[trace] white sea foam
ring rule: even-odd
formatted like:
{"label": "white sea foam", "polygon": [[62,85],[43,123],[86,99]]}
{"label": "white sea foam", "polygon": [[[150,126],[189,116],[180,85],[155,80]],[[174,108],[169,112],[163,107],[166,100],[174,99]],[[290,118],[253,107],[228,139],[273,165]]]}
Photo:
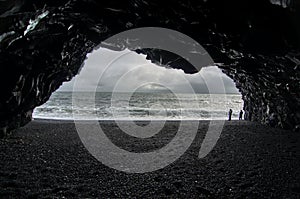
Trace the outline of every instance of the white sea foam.
{"label": "white sea foam", "polygon": [[[112,104],[112,97],[111,93],[96,93],[95,98],[94,99],[87,98],[88,94],[82,92],[78,93],[64,92],[56,92],[51,97],[48,102],[34,110],[33,117],[36,118],[49,119],[72,120],[74,119],[74,114],[76,115],[75,119],[84,120],[161,120],[220,120],[227,119],[227,115],[229,108],[233,109],[233,119],[238,117],[238,113],[243,107],[243,102],[240,95],[234,94],[219,95],[215,94],[211,95],[207,94],[176,94],[176,96],[171,93],[136,93],[132,95],[129,102],[124,101],[124,96],[129,94],[121,93],[114,98]],[[83,102],[81,106],[72,107],[72,97]],[[95,102],[95,106],[93,108],[93,99]]]}

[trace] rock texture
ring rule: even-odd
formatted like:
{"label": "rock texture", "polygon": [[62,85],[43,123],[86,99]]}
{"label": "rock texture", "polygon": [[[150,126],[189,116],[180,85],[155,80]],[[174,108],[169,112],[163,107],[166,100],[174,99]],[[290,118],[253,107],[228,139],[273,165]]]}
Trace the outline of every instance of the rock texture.
{"label": "rock texture", "polygon": [[[237,0],[224,1],[210,0],[194,0],[164,1],[126,0],[122,1],[112,0],[106,2],[91,0],[5,0],[0,2],[0,63],[1,67],[0,80],[1,93],[0,100],[0,127],[2,134],[27,123],[31,120],[32,110],[47,101],[52,93],[65,81],[69,80],[78,73],[88,53],[92,51],[100,42],[117,33],[133,28],[151,26],[170,28],[181,32],[195,39],[208,51],[220,68],[235,81],[243,96],[248,120],[257,121],[279,127],[299,131],[300,127],[300,50],[300,27],[298,21],[300,17],[300,4],[295,0],[247,0],[243,1]],[[166,63],[175,58],[152,48],[141,52],[147,54],[152,61],[157,62],[157,54],[161,54]],[[190,73],[197,72],[183,60],[179,67]],[[173,67],[178,67],[178,63],[174,62]]]}

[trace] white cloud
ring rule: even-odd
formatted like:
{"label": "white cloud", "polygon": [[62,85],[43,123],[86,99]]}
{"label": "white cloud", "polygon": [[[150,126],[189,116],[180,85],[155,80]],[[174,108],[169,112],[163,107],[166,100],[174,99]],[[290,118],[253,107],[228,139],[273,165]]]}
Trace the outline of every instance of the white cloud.
{"label": "white cloud", "polygon": [[218,87],[214,88],[214,85],[218,76],[222,77],[227,93],[236,93],[238,92],[232,80],[223,73],[215,66],[202,68],[201,73],[191,74],[185,74],[182,70],[176,69],[168,69],[154,64],[147,60],[145,55],[137,54],[128,50],[119,52],[101,48],[89,54],[84,66],[78,75],[69,82],[64,83],[59,90],[62,91],[72,91],[75,79],[77,83],[76,91],[92,91],[97,85],[99,91],[103,91],[112,92],[117,83],[118,91],[126,92],[134,88],[140,87],[141,90],[147,90],[156,91],[163,90],[163,87],[167,87],[176,92],[185,92],[187,87],[188,86],[192,86],[196,92],[207,92],[207,88],[201,75],[206,77],[205,78],[212,88],[218,93]]}

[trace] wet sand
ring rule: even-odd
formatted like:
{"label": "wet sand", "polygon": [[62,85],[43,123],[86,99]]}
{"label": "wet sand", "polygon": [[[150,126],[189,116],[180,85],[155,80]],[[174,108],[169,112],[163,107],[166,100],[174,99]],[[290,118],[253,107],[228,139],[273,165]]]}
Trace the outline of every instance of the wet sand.
{"label": "wet sand", "polygon": [[[99,197],[124,198],[136,197],[145,198],[161,197],[166,198],[283,198],[300,198],[300,135],[294,132],[271,128],[255,123],[244,121],[226,121],[221,136],[213,150],[205,158],[199,159],[198,156],[200,147],[208,127],[208,121],[201,121],[199,126],[197,135],[189,149],[175,162],[164,168],[153,172],[138,174],[126,173],[107,167],[91,155],[83,145],[76,131],[74,123],[70,121],[36,120],[16,131],[8,138],[0,140],[0,198],[51,198],[55,197],[78,198],[86,197],[91,198]],[[179,126],[179,122],[173,121],[168,122],[161,132],[150,138],[143,139],[132,137],[122,132],[113,121],[99,121],[107,136],[113,143],[126,150],[138,153],[143,152],[153,151],[164,146],[172,140]],[[137,122],[142,126],[148,122]]]}

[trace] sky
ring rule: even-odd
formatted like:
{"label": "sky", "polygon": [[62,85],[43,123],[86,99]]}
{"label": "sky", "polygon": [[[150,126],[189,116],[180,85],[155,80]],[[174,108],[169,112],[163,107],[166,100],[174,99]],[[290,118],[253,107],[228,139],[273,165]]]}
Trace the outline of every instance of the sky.
{"label": "sky", "polygon": [[[193,74],[186,74],[180,69],[167,68],[151,63],[151,61],[147,60],[145,55],[135,53],[129,50],[119,51],[114,51],[103,48],[99,48],[88,55],[82,68],[79,74],[70,81],[64,83],[59,89],[59,91],[84,91],[95,91],[96,87],[98,92],[111,92],[115,91],[120,92],[131,92],[136,89],[142,92],[159,92],[167,90],[181,93],[190,92],[188,88],[192,88],[194,93],[208,93],[207,84],[212,88],[213,92],[217,93],[221,92],[221,88],[215,83],[220,76],[222,78],[225,88],[226,93],[239,93],[233,81],[216,66],[203,67],[200,72]],[[205,77],[206,83],[205,82],[203,77]]]}

